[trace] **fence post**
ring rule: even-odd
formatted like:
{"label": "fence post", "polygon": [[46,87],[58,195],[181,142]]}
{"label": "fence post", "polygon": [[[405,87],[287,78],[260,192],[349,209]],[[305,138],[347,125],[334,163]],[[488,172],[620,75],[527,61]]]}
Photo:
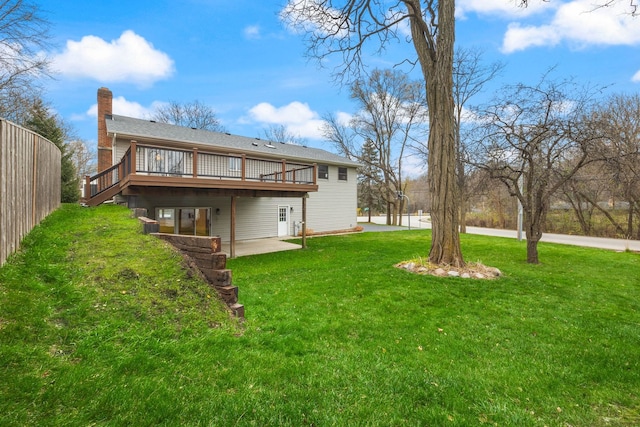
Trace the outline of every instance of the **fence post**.
{"label": "fence post", "polygon": [[32,136],[33,140],[33,163],[32,186],[32,190],[31,223],[29,228],[34,227],[36,223],[36,211],[38,203],[37,193],[38,169],[38,155],[37,157],[38,150],[37,137],[34,133]]}

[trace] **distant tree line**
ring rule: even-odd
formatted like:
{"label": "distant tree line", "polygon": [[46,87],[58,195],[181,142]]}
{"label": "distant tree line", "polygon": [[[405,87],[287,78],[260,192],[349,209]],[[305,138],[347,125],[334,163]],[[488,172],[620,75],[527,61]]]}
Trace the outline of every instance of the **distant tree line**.
{"label": "distant tree line", "polygon": [[[578,85],[574,80],[557,80],[550,69],[537,83],[506,85],[496,92],[484,105],[468,106],[467,102],[503,69],[501,64],[482,65],[479,51],[459,50],[456,54],[454,73],[456,106],[456,134],[458,151],[457,174],[461,230],[465,231],[468,213],[472,224],[515,228],[517,201],[523,209],[523,226],[527,239],[527,260],[532,263],[539,262],[537,245],[543,233],[551,228],[557,232],[576,232],[575,228],[558,230],[557,212],[570,210],[581,234],[602,233],[603,226],[593,228],[597,217],[603,217],[609,224],[609,233],[619,237],[640,239],[640,95],[616,94],[603,100],[600,95],[603,88]],[[397,197],[399,191],[411,198],[413,211],[431,209],[427,175],[418,179],[403,176],[403,163],[410,154],[428,158],[429,152],[424,142],[428,127],[425,103],[419,86],[398,71],[374,70],[365,80],[357,80],[351,87],[351,95],[359,110],[347,120],[333,115],[326,115],[324,134],[340,153],[360,163],[358,187],[358,204],[362,213],[387,214],[387,224],[401,224],[398,214],[405,211],[404,200]],[[555,220],[547,221],[553,211]]]}
{"label": "distant tree line", "polygon": [[[536,255],[535,246],[543,232],[550,232],[636,239],[640,239],[640,94],[613,94],[603,99],[594,96],[598,90],[578,87],[573,81],[556,81],[545,75],[537,85],[518,84],[505,87],[487,104],[474,110],[475,122],[466,124],[463,139],[465,162],[465,188],[460,191],[466,194],[467,225],[515,229],[518,201],[523,205],[524,229],[532,247],[529,251],[533,261]],[[406,180],[406,191],[413,198],[415,209],[428,209],[428,197],[424,183],[425,177]]]}

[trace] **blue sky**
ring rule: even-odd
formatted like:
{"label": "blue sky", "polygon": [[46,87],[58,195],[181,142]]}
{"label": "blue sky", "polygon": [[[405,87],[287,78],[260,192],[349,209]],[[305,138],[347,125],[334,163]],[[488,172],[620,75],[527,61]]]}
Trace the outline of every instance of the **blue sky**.
{"label": "blue sky", "polygon": [[[305,139],[309,145],[332,151],[332,147],[323,141],[319,127],[324,113],[354,113],[355,106],[348,96],[348,89],[333,84],[329,70],[340,61],[338,57],[329,58],[324,69],[306,59],[302,37],[286,28],[278,16],[286,1],[210,0],[141,0],[79,1],[39,0],[48,20],[52,23],[53,47],[49,53],[53,60],[55,79],[45,82],[46,96],[56,111],[75,128],[79,137],[94,146],[97,138],[96,95],[98,87],[110,87],[114,96],[114,113],[145,119],[157,105],[171,101],[187,102],[198,100],[213,107],[229,132],[247,136],[259,136],[269,125],[284,125],[291,132]],[[595,0],[531,0],[528,9],[517,8],[515,0],[457,0],[456,45],[483,49],[486,62],[501,61],[506,64],[504,74],[473,102],[480,102],[504,83],[534,83],[549,67],[556,67],[555,74],[558,78],[570,76],[585,84],[608,85],[607,92],[634,93],[640,91],[640,16],[630,17],[630,0],[620,0],[612,7],[592,11]],[[399,43],[392,46],[382,57],[370,56],[368,66],[382,68],[391,67],[405,57],[415,57],[410,44]],[[406,70],[416,78],[421,78],[417,70]]]}

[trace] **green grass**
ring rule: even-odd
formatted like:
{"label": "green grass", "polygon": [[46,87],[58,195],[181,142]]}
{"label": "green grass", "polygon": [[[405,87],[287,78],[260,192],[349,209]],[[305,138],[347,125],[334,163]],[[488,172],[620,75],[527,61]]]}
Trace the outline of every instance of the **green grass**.
{"label": "green grass", "polygon": [[309,249],[241,258],[228,261],[248,318],[242,327],[228,318],[204,285],[180,269],[180,258],[155,239],[137,233],[138,226],[121,207],[105,206],[94,210],[65,205],[28,236],[23,249],[0,270],[0,425],[358,425],[407,425],[630,426],[640,424],[640,255],[540,243],[542,265],[525,264],[525,242],[469,235],[461,236],[465,259],[500,268],[506,276],[494,281],[419,276],[394,268],[393,264],[428,253],[429,230],[374,233],[308,239]]}

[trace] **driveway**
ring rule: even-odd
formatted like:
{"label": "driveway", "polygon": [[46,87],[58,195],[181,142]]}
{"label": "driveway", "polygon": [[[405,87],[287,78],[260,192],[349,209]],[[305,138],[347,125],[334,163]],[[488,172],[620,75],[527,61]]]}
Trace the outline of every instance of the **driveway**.
{"label": "driveway", "polygon": [[[541,240],[543,242],[589,247],[620,251],[624,251],[628,250],[636,252],[640,252],[640,240],[633,240],[593,237],[544,233]],[[372,223],[367,223],[369,217],[357,217],[359,225],[363,226],[364,231],[385,231],[408,230],[409,220],[412,229],[423,228],[431,228],[431,222],[427,221],[427,217],[421,217],[412,216],[409,218],[405,215],[403,218],[403,226],[385,226],[386,216],[376,216],[371,218]],[[510,238],[517,238],[517,231],[476,227],[467,227],[467,233],[472,234]]]}

